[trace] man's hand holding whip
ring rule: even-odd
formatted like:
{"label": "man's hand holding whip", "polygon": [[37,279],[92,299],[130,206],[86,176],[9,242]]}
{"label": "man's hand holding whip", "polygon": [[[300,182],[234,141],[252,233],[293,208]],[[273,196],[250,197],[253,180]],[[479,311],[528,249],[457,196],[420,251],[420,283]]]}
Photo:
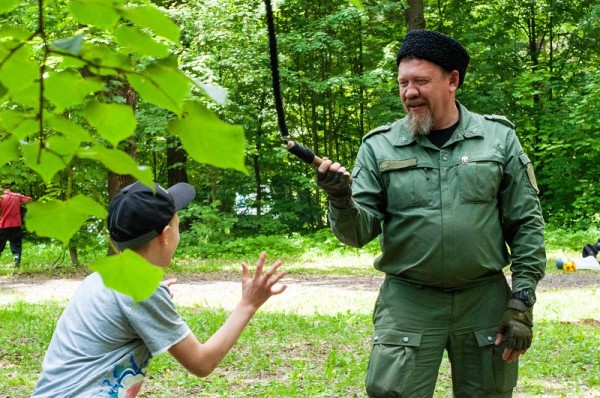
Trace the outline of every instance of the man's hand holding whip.
{"label": "man's hand holding whip", "polygon": [[324,157],[317,170],[317,185],[327,193],[327,198],[333,207],[341,209],[347,208],[351,206],[352,194],[351,185],[352,181],[350,173],[345,168],[336,162],[334,163],[329,159]]}

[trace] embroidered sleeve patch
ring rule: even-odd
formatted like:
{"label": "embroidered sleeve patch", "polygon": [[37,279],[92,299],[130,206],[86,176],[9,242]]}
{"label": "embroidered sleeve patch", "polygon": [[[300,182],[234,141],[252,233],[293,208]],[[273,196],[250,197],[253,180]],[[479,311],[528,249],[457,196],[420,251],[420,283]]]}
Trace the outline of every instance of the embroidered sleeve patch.
{"label": "embroidered sleeve patch", "polygon": [[539,194],[539,190],[534,172],[532,163],[528,163],[527,166],[527,173],[529,181],[535,190],[537,194]]}
{"label": "embroidered sleeve patch", "polygon": [[519,155],[519,159],[524,166],[526,167],[526,171],[528,179],[531,185],[534,189],[537,195],[538,193],[539,195],[539,190],[532,163],[528,157],[524,152]]}

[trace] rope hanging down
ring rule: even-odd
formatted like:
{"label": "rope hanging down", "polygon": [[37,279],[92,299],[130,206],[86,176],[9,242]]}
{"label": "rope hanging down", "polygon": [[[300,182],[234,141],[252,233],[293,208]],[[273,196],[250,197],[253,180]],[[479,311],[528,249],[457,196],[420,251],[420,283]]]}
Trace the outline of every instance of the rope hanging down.
{"label": "rope hanging down", "polygon": [[270,0],[264,0],[266,8],[267,25],[268,31],[270,55],[270,61],[273,91],[278,123],[281,138],[284,142],[288,151],[307,163],[317,167],[322,163],[322,159],[315,155],[313,151],[301,145],[294,141],[290,140],[289,132],[286,124],[281,93],[278,60],[277,45],[275,32],[273,12]]}

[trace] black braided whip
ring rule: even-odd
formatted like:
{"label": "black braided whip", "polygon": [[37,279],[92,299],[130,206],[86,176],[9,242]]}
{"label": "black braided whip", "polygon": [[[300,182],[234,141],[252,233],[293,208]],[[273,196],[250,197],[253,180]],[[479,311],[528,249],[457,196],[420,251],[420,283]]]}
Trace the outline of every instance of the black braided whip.
{"label": "black braided whip", "polygon": [[280,85],[280,77],[279,73],[277,45],[274,22],[273,12],[270,0],[264,0],[266,8],[266,12],[268,33],[270,54],[270,63],[272,79],[272,84],[275,104],[280,135],[285,144],[288,151],[307,163],[318,166],[323,160],[316,156],[313,151],[295,142],[290,140],[289,132],[286,124]]}

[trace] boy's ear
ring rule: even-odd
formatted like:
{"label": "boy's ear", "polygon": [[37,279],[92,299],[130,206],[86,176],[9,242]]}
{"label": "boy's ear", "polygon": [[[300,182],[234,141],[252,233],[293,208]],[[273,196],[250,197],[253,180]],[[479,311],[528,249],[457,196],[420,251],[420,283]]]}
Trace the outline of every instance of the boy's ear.
{"label": "boy's ear", "polygon": [[157,237],[163,245],[166,244],[168,244],[168,234],[169,230],[171,227],[168,223],[163,229],[160,235]]}

